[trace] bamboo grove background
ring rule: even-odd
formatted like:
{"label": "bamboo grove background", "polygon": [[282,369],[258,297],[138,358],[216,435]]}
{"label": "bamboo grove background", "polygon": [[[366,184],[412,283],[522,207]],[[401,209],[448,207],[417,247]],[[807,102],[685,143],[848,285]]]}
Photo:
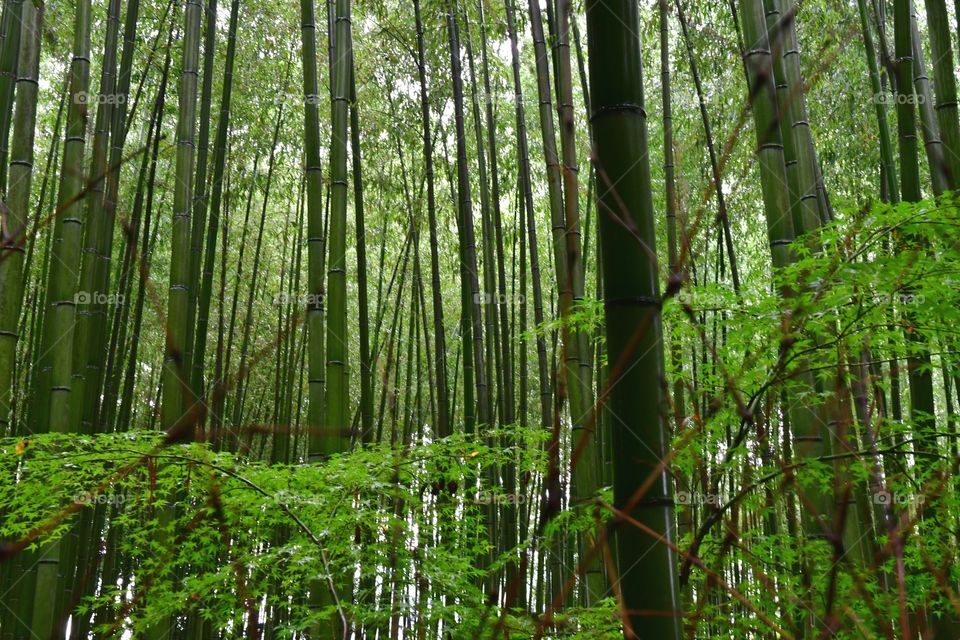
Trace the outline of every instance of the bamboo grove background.
{"label": "bamboo grove background", "polygon": [[960,631],[958,450],[960,290],[958,64],[960,6],[941,0],[656,0],[384,0],[271,3],[231,0],[3,0],[0,32],[0,639],[53,638],[955,638]]}

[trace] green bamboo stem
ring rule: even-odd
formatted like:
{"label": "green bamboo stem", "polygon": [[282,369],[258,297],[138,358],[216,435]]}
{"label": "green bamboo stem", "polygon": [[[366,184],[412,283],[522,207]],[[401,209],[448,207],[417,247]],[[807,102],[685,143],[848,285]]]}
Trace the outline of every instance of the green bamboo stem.
{"label": "green bamboo stem", "polygon": [[336,53],[332,83],[333,95],[331,145],[331,203],[327,281],[328,304],[326,378],[327,389],[321,449],[328,454],[345,451],[349,443],[347,409],[348,400],[347,373],[347,356],[346,244],[347,230],[346,215],[348,200],[348,178],[347,155],[350,84],[350,4],[348,0],[337,0],[335,22]]}
{"label": "green bamboo stem", "polygon": [[[124,36],[124,44],[118,77],[109,79],[106,102],[114,106],[105,114],[109,119],[109,157],[104,185],[97,252],[94,274],[96,279],[93,291],[105,292],[109,290],[109,268],[120,183],[120,169],[127,130],[127,107],[136,38],[136,29],[139,12],[139,0],[128,3]],[[96,579],[94,568],[100,561],[100,546],[91,541],[100,540],[106,517],[105,505],[97,505],[95,510],[83,510],[76,529],[68,536],[60,552],[61,574],[57,610],[62,620],[66,619],[66,609],[95,589]],[[96,341],[85,349],[88,357],[84,378],[84,394],[73,401],[83,404],[81,419],[86,432],[103,432],[107,423],[103,416],[101,396],[108,404],[108,410],[114,409],[115,400],[109,389],[103,394],[104,378],[115,360],[116,341],[119,337],[119,327],[115,326],[109,346],[105,340],[108,324],[105,302],[95,301],[93,314],[87,328],[92,332],[85,337]],[[119,31],[119,2],[110,6],[108,13],[108,30],[106,46],[115,46]],[[125,306],[122,296],[126,292],[121,284],[113,302],[117,318],[121,317]],[[77,625],[71,626],[71,634],[76,635],[85,624],[79,621],[87,616],[77,616]],[[110,68],[114,66],[116,57],[114,53],[109,59]]]}
{"label": "green bamboo stem", "polygon": [[[22,306],[24,254],[31,206],[35,129],[37,117],[39,71],[44,8],[43,3],[23,2],[21,20],[17,25],[19,31],[16,80],[16,95],[12,124],[9,170],[9,181],[4,210],[0,212],[0,433],[6,433],[14,404],[11,394],[18,337],[18,323]],[[47,638],[52,631],[52,614],[49,620],[37,615],[37,609],[43,610],[43,606],[37,607],[26,596],[34,583],[46,585],[51,593],[56,591],[56,565],[49,563],[51,545],[46,545],[37,554],[29,553],[24,561],[37,561],[37,566],[23,565],[30,577],[23,579],[24,586],[21,590],[20,624],[25,626],[30,619],[30,631]]]}
{"label": "green bamboo stem", "polygon": [[20,49],[21,25],[23,21],[23,5],[26,0],[10,0],[5,2],[2,27],[5,35],[0,52],[0,192],[7,195],[8,161],[8,154],[10,138],[10,130],[14,105],[14,92],[17,79],[18,59]]}
{"label": "green bamboo stem", "polygon": [[[196,334],[200,327],[198,323],[198,303],[201,291],[201,270],[205,257],[205,233],[208,199],[208,163],[214,68],[217,25],[217,0],[207,0],[204,12],[204,31],[202,85],[200,100],[199,128],[197,144],[191,236],[189,304],[186,346],[186,360],[191,363],[191,369],[186,371],[190,378],[192,393],[198,398],[203,395],[197,385],[195,372],[200,368],[202,378],[203,362],[195,359],[195,349],[199,339]],[[215,236],[210,242],[216,246]]]}
{"label": "green bamboo stem", "polygon": [[[24,368],[23,387],[28,393],[14,392],[14,397],[18,397],[22,402],[21,414],[27,416],[26,422],[37,428],[37,393],[41,358],[40,345],[44,331],[45,311],[48,301],[49,290],[45,285],[49,279],[51,266],[50,261],[56,234],[56,225],[50,224],[43,231],[43,252],[39,276],[33,280],[34,300],[29,315],[29,344],[23,360],[31,365]],[[45,212],[56,207],[57,189],[50,185],[59,178],[54,173],[61,162],[63,124],[71,96],[70,85],[71,72],[66,73],[42,180],[35,210],[35,220],[41,220]],[[28,248],[23,280],[25,288],[34,270],[31,265],[35,254],[36,243],[30,243]],[[26,335],[27,312],[25,308],[20,333]]]}
{"label": "green bamboo stem", "polygon": [[500,164],[497,145],[497,124],[494,111],[494,102],[490,78],[490,66],[488,58],[488,39],[484,3],[478,1],[481,39],[481,59],[484,91],[488,98],[485,102],[485,114],[487,137],[487,143],[490,153],[491,203],[492,203],[497,279],[499,295],[500,346],[501,350],[500,359],[502,370],[501,390],[502,396],[498,403],[502,413],[501,420],[503,424],[511,424],[513,420],[514,404],[512,346],[512,338],[509,331],[506,297],[507,287],[503,233],[503,223],[500,200],[501,194]]}
{"label": "green bamboo stem", "polygon": [[153,125],[152,144],[146,144],[150,158],[145,197],[143,228],[141,239],[142,250],[139,258],[137,292],[133,310],[133,318],[130,333],[130,351],[126,367],[117,418],[119,429],[125,431],[131,429],[134,416],[134,391],[137,378],[139,346],[143,320],[147,281],[156,238],[160,226],[153,223],[153,209],[158,163],[160,152],[160,138],[171,59],[173,29],[168,34],[165,59],[152,117]]}
{"label": "green bamboo stem", "polygon": [[485,413],[492,421],[494,416],[493,407],[500,384],[496,380],[502,373],[499,349],[494,349],[494,344],[499,343],[499,326],[497,322],[497,303],[494,299],[497,291],[494,264],[494,246],[489,177],[487,166],[487,153],[484,146],[483,121],[479,105],[477,76],[475,66],[468,8],[464,6],[462,10],[464,30],[462,42],[466,51],[468,66],[467,84],[469,88],[473,125],[480,199],[480,227],[481,231],[479,265],[483,272],[477,277],[482,285],[475,303],[480,305],[483,325],[483,359],[484,365],[483,378],[487,386],[483,393],[478,393],[478,401],[485,404],[479,408],[479,413]]}
{"label": "green bamboo stem", "polygon": [[[121,345],[125,347],[131,307],[126,301],[132,299],[132,279],[138,245],[137,238],[141,224],[143,197],[142,188],[145,178],[149,153],[143,153],[138,180],[138,188],[134,201],[134,210],[129,220],[122,216],[122,230],[125,242],[125,247],[116,289],[119,294],[114,308],[107,362],[103,373],[104,381],[103,399],[98,417],[104,431],[114,431],[122,361],[125,352]],[[127,106],[140,5],[139,0],[135,0],[128,5],[124,30],[124,48],[120,66],[119,91],[124,96],[124,104],[114,112],[113,132],[111,151],[111,167],[117,167],[122,160],[122,154],[129,127],[129,122],[135,115],[136,102],[128,113]],[[120,170],[112,170],[107,190],[111,211],[116,211],[120,180]],[[153,46],[154,51],[160,40],[158,34]],[[146,70],[140,80],[146,79]]]}
{"label": "green bamboo stem", "polygon": [[39,53],[39,33],[42,23],[42,7],[31,5],[23,9],[24,14],[17,70],[17,96],[14,114],[9,177],[10,187],[6,197],[5,210],[0,212],[0,324],[0,433],[7,433],[13,418],[12,412],[15,404],[12,394],[19,320],[22,307],[23,267],[29,216],[33,159],[34,124],[36,120]]}
{"label": "green bamboo stem", "polygon": [[174,193],[170,275],[164,362],[162,417],[161,427],[168,431],[176,427],[184,432],[175,435],[192,437],[193,425],[183,422],[189,399],[189,362],[185,361],[186,348],[190,275],[191,213],[192,208],[196,127],[196,106],[200,31],[202,8],[197,0],[184,0],[183,66],[180,81],[177,133],[176,184]]}
{"label": "green bamboo stem", "polygon": [[[515,98],[516,129],[519,166],[519,183],[518,188],[521,192],[521,202],[519,214],[519,224],[521,231],[521,247],[529,247],[530,275],[533,298],[534,320],[537,326],[542,326],[545,316],[539,264],[539,253],[537,241],[530,161],[529,155],[525,112],[520,72],[520,60],[515,23],[515,6],[512,0],[505,0],[509,38],[511,43],[511,57]],[[541,332],[537,332],[536,343],[538,370],[540,421],[541,427],[548,428],[552,423],[552,412],[550,382],[545,339]]]}
{"label": "green bamboo stem", "polygon": [[[213,283],[214,267],[216,259],[217,236],[221,221],[220,212],[222,203],[227,147],[227,139],[230,128],[230,121],[233,86],[233,71],[236,54],[236,43],[239,15],[239,0],[232,0],[231,3],[226,54],[217,128],[214,144],[213,172],[211,185],[212,193],[210,198],[203,267],[197,306],[197,327],[195,344],[193,350],[193,367],[191,385],[197,395],[201,397],[205,396],[204,383],[204,367]],[[201,206],[206,207],[205,192]]]}
{"label": "green bamboo stem", "polygon": [[[677,240],[677,198],[674,155],[673,122],[671,99],[670,42],[668,0],[658,0],[660,44],[660,59],[664,157],[663,162],[665,185],[665,217],[666,221],[669,277],[670,286],[678,287],[682,286],[684,277],[679,260]],[[680,433],[684,429],[685,415],[685,408],[683,374],[683,346],[676,332],[671,332],[670,341],[670,357],[674,372],[674,379],[672,387],[673,412],[675,433]],[[681,521],[678,524],[678,536],[683,537],[690,529],[690,523]],[[678,3],[678,9],[684,34],[689,44],[683,12]],[[688,55],[692,51],[688,45]],[[712,141],[708,141],[712,151]]]}
{"label": "green bamboo stem", "polygon": [[[113,246],[114,224],[116,220],[121,178],[120,170],[130,120],[135,116],[136,103],[128,110],[130,88],[140,5],[139,0],[133,0],[127,6],[123,37],[123,49],[116,88],[117,106],[111,114],[109,169],[105,187],[104,202],[107,224],[98,271],[100,279],[99,290],[111,290],[109,268]],[[115,370],[117,361],[117,345],[123,343],[129,307],[126,303],[133,261],[133,249],[136,243],[131,241],[131,228],[137,226],[121,214],[121,228],[127,241],[115,289],[117,293],[113,306],[113,322],[108,322],[106,308],[101,316],[104,326],[99,333],[100,343],[107,355],[105,359],[98,359],[97,383],[98,397],[93,399],[93,410],[92,421],[99,431],[109,431],[116,408]],[[106,330],[109,326],[110,340],[105,342]],[[144,78],[149,70],[149,66],[144,72]],[[153,47],[160,42],[158,37]]]}
{"label": "green bamboo stem", "polygon": [[446,368],[446,345],[440,279],[433,153],[433,144],[431,134],[430,107],[426,81],[426,61],[423,26],[420,8],[420,0],[414,0],[414,9],[417,33],[417,67],[420,92],[421,120],[423,135],[423,147],[427,196],[427,208],[431,259],[430,264],[435,358],[437,393],[437,422],[435,428],[438,436],[443,437],[452,434],[451,417],[449,407],[448,374]]}
{"label": "green bamboo stem", "polygon": [[956,73],[948,15],[945,0],[925,0],[926,13],[934,78],[934,86],[936,98],[935,106],[944,153],[944,166],[942,171],[946,176],[946,188],[952,190],[960,189],[960,122],[958,122],[958,101]]}
{"label": "green bamboo stem", "polygon": [[[489,425],[489,394],[484,364],[483,322],[481,310],[481,293],[479,281],[475,234],[473,220],[470,182],[466,143],[463,86],[460,56],[460,41],[454,0],[447,0],[446,17],[451,62],[457,153],[457,178],[456,182],[457,204],[460,237],[462,324],[465,382],[464,416],[465,430],[470,433],[478,422],[483,425]],[[471,384],[475,386],[476,408],[467,396],[467,390]],[[472,361],[467,361],[468,352],[472,357]]]}
{"label": "green bamboo stem", "polygon": [[[614,501],[617,508],[649,528],[655,536],[624,521],[617,528],[619,590],[622,598],[626,638],[681,638],[681,619],[676,556],[672,546],[675,537],[671,481],[662,462],[670,448],[661,383],[664,375],[657,264],[648,247],[655,247],[654,209],[652,200],[641,63],[639,8],[635,2],[590,0],[586,6],[594,155],[599,180],[597,194],[610,370],[607,405],[616,420],[613,427],[614,451]],[[646,491],[639,489],[651,473],[656,479]]]}
{"label": "green bamboo stem", "polygon": [[84,165],[85,125],[89,103],[87,99],[90,68],[90,0],[79,0],[75,7],[73,54],[70,70],[70,97],[59,187],[59,206],[63,209],[55,223],[56,228],[47,283],[48,301],[38,364],[39,371],[35,393],[36,401],[35,421],[37,432],[66,431],[69,426],[73,341],[77,282],[74,276],[80,266],[80,252],[83,229],[84,200],[77,197],[85,186]]}
{"label": "green bamboo stem", "polygon": [[325,250],[323,227],[323,197],[322,192],[323,168],[320,161],[318,91],[316,56],[316,19],[312,0],[301,0],[301,23],[304,94],[305,131],[304,135],[305,173],[307,184],[308,300],[307,309],[307,323],[309,339],[308,354],[308,367],[309,403],[307,421],[311,433],[309,451],[311,458],[322,455],[322,445],[318,434],[323,421],[324,381],[324,279],[322,273]]}
{"label": "green bamboo stem", "polygon": [[96,409],[99,399],[102,368],[105,361],[105,351],[100,345],[106,330],[107,279],[108,271],[104,261],[108,260],[113,231],[113,218],[105,203],[109,167],[110,137],[114,111],[120,101],[117,97],[117,60],[120,14],[120,0],[111,0],[108,6],[107,29],[105,41],[91,162],[89,192],[85,195],[86,212],[79,287],[77,292],[75,337],[73,346],[71,398],[70,407],[71,418],[70,431],[92,433],[99,430],[99,425],[94,424]]}
{"label": "green bamboo stem", "polygon": [[919,118],[930,177],[932,190],[935,196],[939,196],[945,191],[950,180],[950,169],[945,159],[944,153],[945,149],[940,136],[930,83],[928,75],[914,7],[911,13],[911,29],[913,37],[913,84],[918,106]]}
{"label": "green bamboo stem", "polygon": [[[184,0],[183,58],[178,97],[178,114],[176,140],[175,186],[174,191],[171,233],[171,252],[163,367],[161,382],[161,429],[165,431],[167,440],[175,442],[188,442],[194,439],[196,423],[190,412],[192,401],[189,382],[190,362],[186,359],[189,316],[189,307],[191,224],[196,130],[196,107],[200,34],[202,10],[198,0]],[[175,618],[165,615],[149,627],[144,634],[150,640],[162,640],[175,627]],[[174,515],[172,507],[168,505],[158,509],[160,546],[171,543],[167,527]]]}
{"label": "green bamboo stem", "polygon": [[[561,147],[561,171],[563,190],[564,255],[570,300],[559,300],[564,330],[567,388],[570,400],[571,419],[573,424],[571,441],[576,458],[573,473],[573,501],[590,501],[600,486],[598,475],[596,422],[593,418],[593,401],[590,383],[592,376],[588,354],[587,333],[576,326],[567,324],[584,300],[584,268],[581,253],[582,238],[580,228],[579,181],[570,43],[570,24],[575,19],[570,0],[559,0],[557,14],[557,60],[559,64],[556,75],[559,99],[557,109]],[[584,604],[589,606],[605,596],[607,589],[600,554],[593,554],[585,569]],[[579,557],[586,558],[599,532],[589,531],[580,536]],[[558,284],[558,290],[564,290],[564,286]],[[569,305],[564,312],[564,304]]]}
{"label": "green bamboo stem", "polygon": [[[934,393],[930,357],[922,345],[923,338],[914,331],[906,333],[912,351],[908,358],[908,371],[912,417],[921,437],[927,440],[926,446],[935,447],[935,437],[931,440],[929,434],[934,428]],[[921,191],[918,158],[916,122],[912,99],[897,99],[897,124],[900,159],[901,195],[904,202],[918,202],[922,196]],[[905,98],[914,98],[911,81],[913,62],[913,52],[911,22],[911,3],[907,0],[896,0],[894,7],[895,29],[895,65],[898,89]],[[909,95],[903,92],[903,87],[911,88]]]}
{"label": "green bamboo stem", "polygon": [[354,198],[357,269],[358,323],[360,380],[360,408],[361,424],[360,431],[363,441],[368,442],[372,433],[373,417],[373,399],[369,328],[369,313],[367,273],[366,234],[360,131],[355,59],[353,53],[352,30],[349,35],[351,39],[349,47],[350,55],[350,132]]}
{"label": "green bamboo stem", "polygon": [[[774,60],[773,69],[775,77],[786,170],[791,192],[791,209],[796,235],[807,234],[807,245],[817,249],[818,242],[812,234],[819,226],[823,217],[819,210],[814,151],[806,107],[805,86],[800,67],[800,53],[796,35],[795,6],[792,0],[764,0],[767,16],[769,37],[778,39],[770,45],[781,53],[779,59]],[[781,12],[781,5],[787,8]]]}
{"label": "green bamboo stem", "polygon": [[[222,435],[225,395],[223,386],[226,370],[225,366],[226,334],[226,301],[228,261],[228,242],[231,206],[231,194],[230,183],[228,178],[226,189],[226,198],[223,214],[220,218],[221,224],[220,238],[221,244],[219,287],[217,327],[217,337],[213,375],[213,389],[214,399],[211,414],[211,419],[209,431],[209,438],[215,448],[220,447],[223,440]],[[302,229],[297,231],[302,234]]]}
{"label": "green bamboo stem", "polygon": [[867,60],[873,100],[878,126],[878,133],[880,141],[881,165],[883,169],[883,178],[888,192],[895,202],[899,201],[899,192],[896,166],[894,161],[889,129],[884,102],[876,51],[874,45],[872,32],[869,21],[866,0],[857,0],[862,34],[864,41],[864,48]]}

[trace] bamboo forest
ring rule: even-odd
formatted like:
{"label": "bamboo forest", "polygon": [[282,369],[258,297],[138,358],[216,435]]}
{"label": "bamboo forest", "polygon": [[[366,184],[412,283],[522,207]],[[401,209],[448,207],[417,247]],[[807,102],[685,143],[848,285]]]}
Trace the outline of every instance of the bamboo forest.
{"label": "bamboo forest", "polygon": [[312,640],[793,639],[957,640],[960,629],[960,0],[0,0],[0,640]]}

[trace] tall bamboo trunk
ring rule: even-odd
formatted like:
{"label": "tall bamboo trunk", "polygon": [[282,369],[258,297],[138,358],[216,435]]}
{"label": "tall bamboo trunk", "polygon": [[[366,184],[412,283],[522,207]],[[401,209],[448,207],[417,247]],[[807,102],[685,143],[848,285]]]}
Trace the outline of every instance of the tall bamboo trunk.
{"label": "tall bamboo trunk", "polygon": [[319,127],[319,100],[317,70],[316,20],[313,0],[301,0],[301,22],[305,127],[304,140],[304,168],[307,186],[308,297],[307,306],[309,402],[307,420],[310,436],[309,454],[311,458],[321,455],[321,442],[319,436],[323,413],[324,372],[324,278],[322,273],[325,249],[323,226],[323,196],[322,192],[323,168],[320,158]]}
{"label": "tall bamboo trunk", "polygon": [[[119,323],[125,316],[128,307],[126,303],[126,287],[129,282],[133,243],[127,243],[116,287],[111,287],[110,262],[113,250],[114,229],[117,218],[123,156],[128,128],[128,120],[135,116],[136,103],[131,109],[127,107],[137,38],[136,33],[140,7],[139,0],[132,0],[127,7],[123,35],[123,50],[116,84],[114,101],[118,103],[111,113],[110,134],[110,149],[104,195],[104,235],[98,268],[98,288],[103,291],[114,290],[112,314],[108,312],[105,304],[99,317],[101,324],[97,345],[105,354],[97,359],[96,384],[97,395],[90,399],[91,422],[97,432],[107,431],[109,425],[108,416],[112,416],[116,408],[116,399],[112,380],[118,342],[125,328]],[[120,214],[120,225],[129,240],[130,222],[124,212]],[[110,315],[114,317],[114,323],[107,320]],[[109,332],[110,340],[105,339]]]}
{"label": "tall bamboo trunk", "polygon": [[[791,204],[784,158],[784,148],[780,127],[781,112],[777,100],[774,78],[775,70],[761,0],[739,0],[745,44],[744,57],[749,83],[749,93],[755,128],[765,217],[774,270],[780,271],[796,259],[791,244],[795,237],[794,219],[791,215]],[[789,421],[792,432],[791,450],[797,459],[817,458],[827,452],[823,424],[814,407],[807,401],[790,398]],[[796,487],[804,493],[806,507],[803,511],[804,535],[811,540],[822,540],[829,529],[828,497],[814,484],[800,479]],[[803,398],[814,387],[812,375],[806,366],[800,365],[797,393]],[[791,287],[782,286],[779,293],[784,300],[784,314],[790,314],[789,303],[796,293]],[[802,614],[796,624],[802,633],[813,624],[812,617]],[[786,323],[784,340],[788,340],[791,325]]]}
{"label": "tall bamboo trunk", "polygon": [[162,416],[162,427],[173,439],[192,439],[194,426],[185,415],[190,403],[189,364],[185,359],[187,334],[190,268],[191,226],[196,128],[196,107],[200,32],[202,9],[199,3],[187,0],[184,6],[183,66],[180,79],[177,136],[176,179],[173,205],[171,254],[164,364]]}
{"label": "tall bamboo trunk", "polygon": [[958,99],[953,50],[947,10],[945,0],[925,0],[926,11],[936,99],[935,110],[939,124],[940,135],[944,149],[944,167],[938,167],[938,171],[946,176],[946,188],[952,190],[960,189],[960,122],[958,122]]}
{"label": "tall bamboo trunk", "polygon": [[84,200],[79,196],[85,187],[84,164],[84,151],[88,105],[90,42],[90,0],[79,0],[75,6],[73,55],[70,72],[70,96],[58,199],[61,212],[55,223],[55,233],[46,288],[48,297],[39,361],[39,372],[34,393],[36,400],[35,421],[37,432],[66,431],[69,425],[71,386],[71,374],[77,282],[75,275],[80,266],[80,251],[83,226]]}
{"label": "tall bamboo trunk", "polygon": [[[171,235],[171,254],[162,381],[161,426],[168,442],[188,442],[193,440],[196,420],[192,414],[192,394],[189,383],[190,362],[186,360],[189,316],[190,257],[196,127],[196,108],[200,35],[202,9],[198,1],[186,0],[184,6],[183,58],[178,96],[177,149]],[[169,634],[175,623],[174,617],[164,617],[148,628],[145,635],[150,640],[159,640]],[[170,536],[165,526],[175,517],[170,505],[159,508],[158,517],[163,538]],[[173,541],[162,539],[157,543],[162,546]]]}
{"label": "tall bamboo trunk", "polygon": [[346,246],[347,228],[346,216],[348,193],[347,145],[350,87],[350,4],[348,0],[338,0],[336,4],[335,32],[336,54],[332,82],[333,93],[331,147],[331,206],[329,240],[329,261],[327,279],[328,302],[326,380],[327,388],[323,439],[325,452],[329,454],[345,450],[349,444],[347,407],[348,399],[347,376],[347,354]]}
{"label": "tall bamboo trunk", "polygon": [[443,437],[452,434],[451,417],[449,407],[448,375],[446,369],[446,343],[440,282],[434,168],[430,118],[430,108],[426,82],[426,61],[422,18],[420,10],[420,0],[414,0],[414,9],[417,33],[417,61],[420,95],[421,117],[427,198],[427,205],[431,259],[430,263],[434,334],[437,395],[437,422],[435,426],[436,435]]}
{"label": "tall bamboo trunk", "polygon": [[12,393],[18,337],[18,325],[22,308],[23,271],[31,195],[30,189],[32,177],[34,128],[36,119],[39,54],[39,32],[42,28],[42,7],[31,5],[23,8],[24,13],[17,70],[17,94],[13,123],[10,166],[10,188],[7,194],[4,210],[0,211],[0,433],[7,433],[13,417],[12,412],[15,403]]}
{"label": "tall bamboo trunk", "polygon": [[949,169],[944,156],[944,146],[940,136],[934,104],[918,25],[915,6],[911,14],[911,25],[913,53],[913,86],[917,101],[919,118],[931,181],[931,186],[935,196],[941,195],[946,189],[951,178]]}
{"label": "tall bamboo trunk", "polygon": [[[482,302],[473,218],[466,138],[459,30],[454,0],[447,0],[446,15],[451,62],[457,151],[457,175],[456,186],[460,240],[462,295],[464,367],[465,374],[464,395],[465,429],[472,431],[477,420],[482,425],[489,425],[489,393],[484,365]],[[471,381],[476,389],[476,408],[471,406],[466,393]],[[472,364],[468,367],[467,352],[472,354]]]}
{"label": "tall bamboo trunk", "polygon": [[[220,213],[224,184],[227,150],[227,137],[229,132],[233,85],[233,70],[236,52],[236,42],[239,14],[239,0],[232,0],[230,11],[227,46],[217,129],[214,145],[213,174],[211,184],[212,193],[210,198],[203,266],[197,305],[196,338],[192,356],[193,368],[191,380],[192,388],[199,397],[204,397],[204,367],[216,252],[218,231],[221,223]],[[201,206],[206,207],[206,192]]]}
{"label": "tall bamboo trunk", "polygon": [[366,235],[360,125],[358,101],[355,57],[353,51],[351,30],[350,57],[350,132],[354,198],[357,269],[358,325],[360,380],[360,437],[365,442],[369,442],[372,436],[373,414],[372,366],[370,357],[369,314],[367,271]]}
{"label": "tall bamboo trunk", "polygon": [[0,51],[0,191],[7,194],[8,165],[10,130],[13,114],[15,88],[18,75],[18,59],[20,51],[21,25],[23,21],[23,7],[25,0],[10,0],[4,4],[3,27],[5,36]]}
{"label": "tall bamboo trunk", "polygon": [[[486,406],[478,408],[487,414],[492,425],[494,420],[493,407],[499,387],[498,378],[502,372],[499,349],[494,350],[494,344],[499,341],[499,327],[496,321],[497,309],[494,261],[494,247],[490,179],[487,166],[488,156],[484,145],[483,122],[479,105],[477,74],[470,25],[469,7],[465,5],[461,8],[464,30],[462,39],[468,63],[466,84],[469,89],[476,154],[478,191],[480,196],[480,252],[477,258],[482,273],[478,274],[479,286],[479,298],[474,302],[481,307],[483,334],[483,358],[484,366],[483,377],[487,386],[484,396],[478,395],[478,400],[486,402]],[[489,515],[495,515],[492,508]]]}
{"label": "tall bamboo trunk", "polygon": [[[215,53],[217,26],[217,0],[207,0],[204,12],[204,29],[202,82],[193,201],[191,228],[190,279],[188,302],[188,330],[185,348],[187,361],[191,363],[191,369],[186,372],[190,377],[191,390],[196,398],[202,397],[194,373],[198,368],[202,371],[203,361],[196,362],[195,347],[198,341],[198,306],[201,289],[201,269],[205,257],[204,253],[208,195],[208,182],[207,178]],[[217,244],[214,237],[212,243]]]}
{"label": "tall bamboo trunk", "polygon": [[84,238],[77,303],[76,324],[72,366],[73,390],[71,404],[71,431],[89,433],[99,431],[98,425],[94,425],[95,414],[100,395],[101,374],[105,360],[105,351],[99,347],[105,334],[108,272],[104,261],[109,259],[109,248],[112,243],[113,218],[106,205],[106,183],[108,179],[109,146],[114,109],[117,105],[117,57],[119,33],[120,0],[110,0],[108,7],[107,30],[105,41],[91,163],[89,192],[85,198],[87,207],[84,229]]}
{"label": "tall bamboo trunk", "polygon": [[127,361],[117,418],[121,430],[129,430],[134,416],[133,396],[138,370],[139,340],[143,323],[143,316],[146,294],[146,287],[153,249],[155,245],[159,225],[153,224],[153,204],[155,191],[162,125],[171,58],[171,48],[173,29],[168,35],[165,60],[153,112],[153,128],[152,143],[148,143],[145,152],[150,154],[144,209],[145,209],[141,240],[142,250],[139,257],[137,291],[133,309],[133,318],[130,333],[130,350]]}
{"label": "tall bamboo trunk", "polygon": [[[11,417],[9,412],[14,404],[11,393],[18,336],[18,324],[22,303],[24,250],[27,239],[33,170],[34,146],[44,4],[23,2],[17,60],[16,91],[9,168],[9,181],[4,210],[0,212],[0,433],[5,433]],[[30,602],[28,589],[35,583],[38,589],[46,587],[48,593],[55,593],[57,581],[56,545],[45,545],[37,554],[29,553],[24,560],[37,563],[35,567],[24,564],[27,574],[21,594],[19,623],[25,626],[30,619],[30,632],[42,638],[49,637],[53,631],[52,598],[50,604]]]}
{"label": "tall bamboo trunk", "polygon": [[[664,374],[657,262],[651,247],[656,247],[642,78],[638,4],[625,0],[615,2],[591,0],[586,5],[594,154],[598,178],[599,229],[603,254],[604,293],[610,373],[606,390],[610,412],[619,419],[613,426],[614,452],[614,503],[618,510],[617,537],[619,583],[627,638],[680,638],[682,625],[674,541],[675,531],[671,482],[664,461],[671,447],[665,418],[667,414],[661,387]],[[644,489],[648,476],[654,481]]]}

